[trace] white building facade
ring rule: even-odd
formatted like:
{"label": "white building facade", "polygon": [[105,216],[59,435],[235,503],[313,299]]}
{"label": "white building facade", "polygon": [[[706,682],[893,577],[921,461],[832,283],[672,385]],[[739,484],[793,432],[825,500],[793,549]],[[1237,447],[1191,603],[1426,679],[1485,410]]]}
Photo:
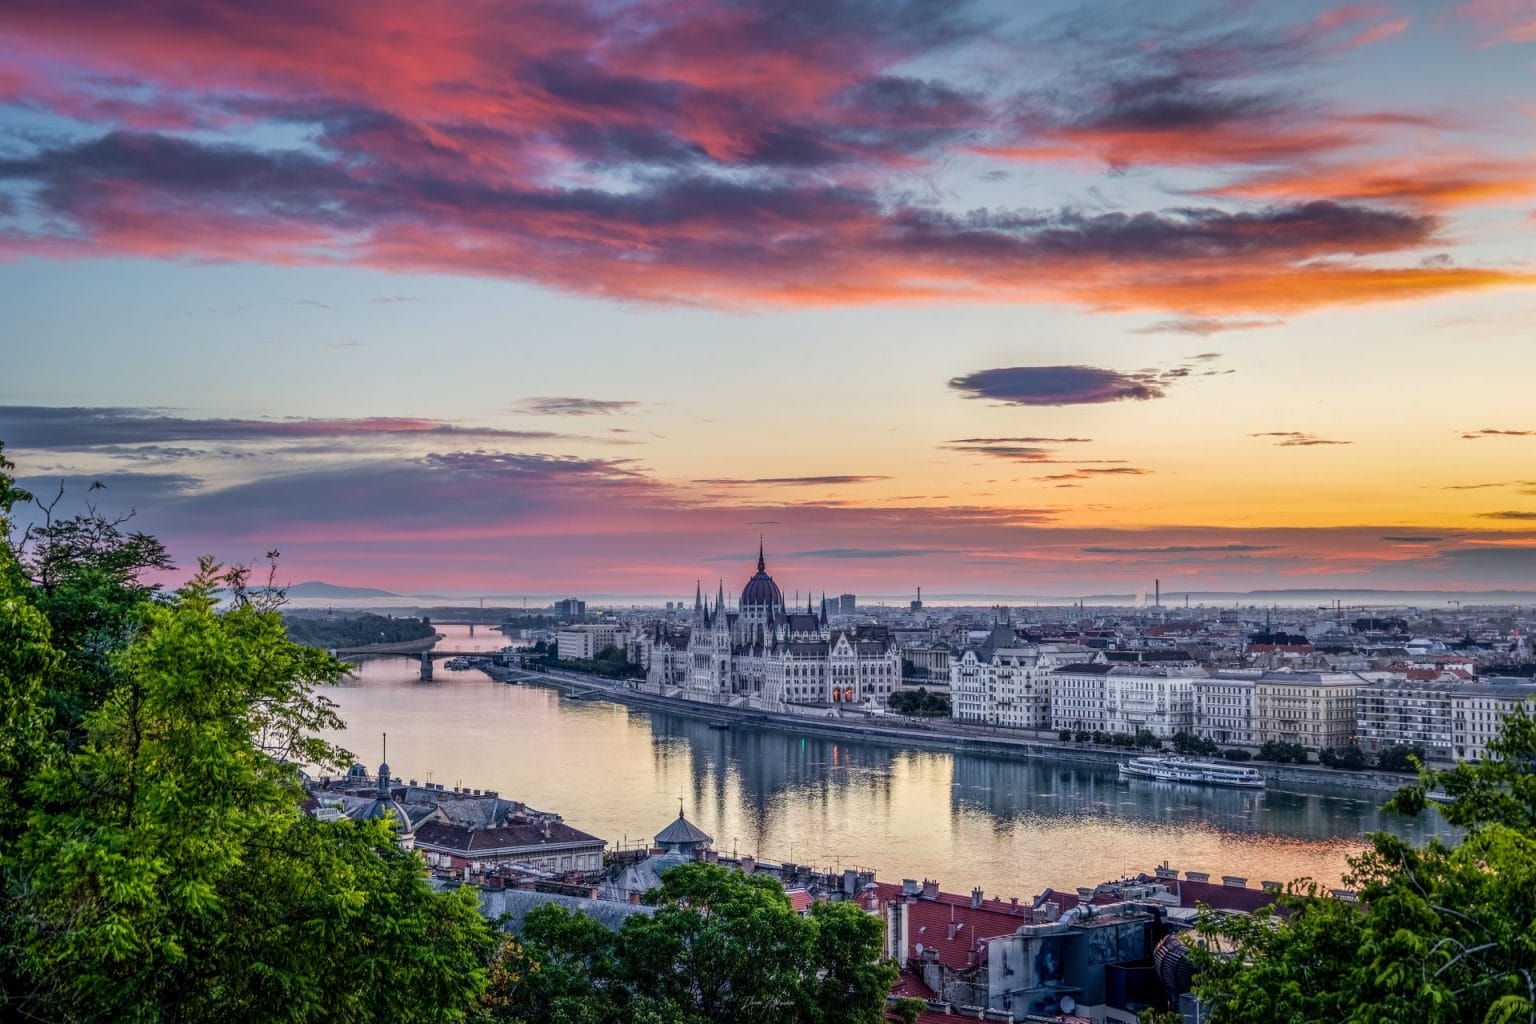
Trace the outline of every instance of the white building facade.
{"label": "white building facade", "polygon": [[1254,718],[1254,688],[1259,673],[1219,672],[1211,676],[1194,678],[1194,730],[1198,736],[1219,744],[1256,745]]}
{"label": "white building facade", "polygon": [[1161,739],[1167,739],[1179,732],[1194,731],[1194,679],[1187,669],[1159,669],[1136,666],[1115,666],[1104,678],[1104,732],[1134,734],[1144,730]]}
{"label": "white building facade", "polygon": [[[1504,716],[1523,703],[1536,700],[1536,683],[1526,679],[1494,677],[1485,682],[1467,684],[1452,696],[1452,754],[1457,760],[1480,761],[1488,759],[1487,744],[1499,734]],[[1536,712],[1536,708],[1527,703],[1527,712]]]}

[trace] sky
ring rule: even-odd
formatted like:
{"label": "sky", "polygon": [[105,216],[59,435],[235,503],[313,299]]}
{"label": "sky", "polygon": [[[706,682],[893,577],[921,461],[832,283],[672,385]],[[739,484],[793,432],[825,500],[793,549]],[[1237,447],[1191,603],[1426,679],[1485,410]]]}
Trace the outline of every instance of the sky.
{"label": "sky", "polygon": [[58,0],[0,6],[0,436],[23,484],[67,510],[96,506],[162,538],[183,567],[202,554],[247,563],[279,550],[282,577],[417,593],[692,594],[696,580],[744,583],[761,537],[785,591],[1029,595],[1309,588],[1536,589],[1536,6],[1529,0],[1446,3],[992,3],[957,0],[468,0],[427,6],[402,0],[149,0],[133,4]]}

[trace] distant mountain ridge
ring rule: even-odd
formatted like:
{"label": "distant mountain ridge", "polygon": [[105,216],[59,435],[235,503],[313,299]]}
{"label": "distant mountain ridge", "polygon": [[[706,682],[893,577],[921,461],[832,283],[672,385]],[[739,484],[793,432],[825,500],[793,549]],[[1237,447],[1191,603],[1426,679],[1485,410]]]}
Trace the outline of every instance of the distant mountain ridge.
{"label": "distant mountain ridge", "polygon": [[403,596],[397,593],[375,588],[339,586],[319,581],[308,581],[288,586],[285,591],[289,597],[304,598],[393,598]]}

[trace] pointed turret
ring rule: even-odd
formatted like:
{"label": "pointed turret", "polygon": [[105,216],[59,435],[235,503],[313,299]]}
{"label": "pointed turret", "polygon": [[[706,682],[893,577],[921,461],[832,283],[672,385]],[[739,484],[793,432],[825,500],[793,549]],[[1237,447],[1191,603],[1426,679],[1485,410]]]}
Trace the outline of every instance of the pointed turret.
{"label": "pointed turret", "polygon": [[825,592],[822,595],[819,621],[820,625],[824,627],[828,624],[827,603]]}
{"label": "pointed turret", "polygon": [[716,603],[716,613],[719,614],[724,605],[723,577],[719,582]]}
{"label": "pointed turret", "polygon": [[757,564],[757,571],[762,574],[766,571],[762,536],[760,533],[760,539],[759,556]]}

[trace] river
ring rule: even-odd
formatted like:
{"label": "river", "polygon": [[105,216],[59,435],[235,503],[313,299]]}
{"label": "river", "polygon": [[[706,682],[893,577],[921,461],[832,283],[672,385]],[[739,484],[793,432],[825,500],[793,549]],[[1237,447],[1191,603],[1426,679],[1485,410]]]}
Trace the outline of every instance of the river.
{"label": "river", "polygon": [[[689,818],[714,836],[716,849],[830,868],[871,867],[882,880],[937,878],[946,890],[964,892],[979,884],[989,896],[1030,898],[1045,887],[1068,888],[1149,870],[1165,861],[1177,869],[1246,876],[1250,883],[1306,877],[1337,886],[1368,831],[1391,830],[1422,842],[1445,824],[1432,816],[1410,822],[1378,810],[1376,798],[1345,794],[1226,790],[1119,781],[1113,768],[918,750],[861,741],[847,742],[754,728],[711,729],[703,720],[640,711],[601,701],[572,701],[543,686],[496,684],[478,671],[450,671],[438,664],[434,683],[421,683],[416,660],[379,658],[363,662],[353,680],[325,690],[350,728],[335,737],[373,771],[380,757],[381,733],[388,732],[388,759],[396,777],[486,789],[562,815],[569,824],[621,846],[643,843],[676,816],[680,798]],[[495,631],[445,626],[447,650],[493,649],[505,642]]]}

